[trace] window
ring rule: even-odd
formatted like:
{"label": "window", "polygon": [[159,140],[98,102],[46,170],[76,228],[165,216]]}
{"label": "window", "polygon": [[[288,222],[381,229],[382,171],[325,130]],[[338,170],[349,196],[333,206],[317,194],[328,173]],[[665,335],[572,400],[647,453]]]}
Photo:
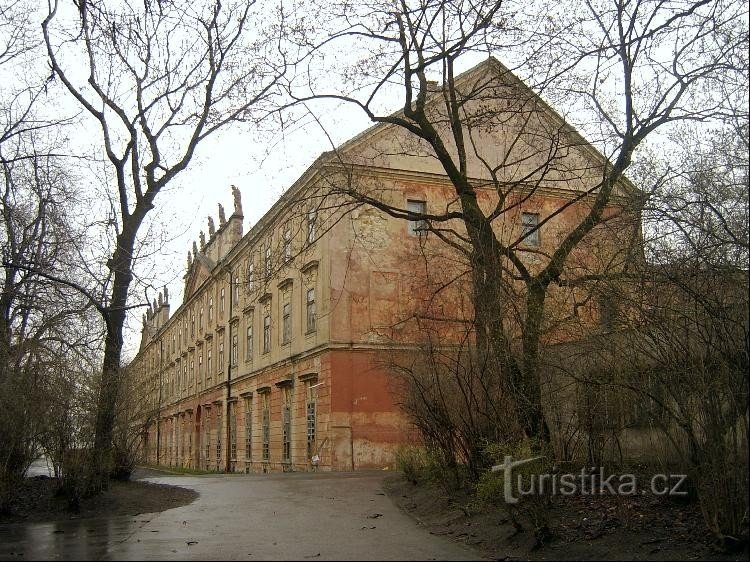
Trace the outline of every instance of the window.
{"label": "window", "polygon": [[208,318],[209,326],[213,319],[213,297],[209,297],[208,304]]}
{"label": "window", "polygon": [[245,417],[244,418],[245,442],[245,460],[251,460],[252,456],[252,398],[247,396],[244,400]]}
{"label": "window", "polygon": [[238,339],[237,326],[236,324],[230,328],[231,332],[231,344],[230,355],[231,365],[236,368],[238,361]]}
{"label": "window", "polygon": [[247,285],[246,286],[248,293],[254,289],[254,266],[252,262],[249,262],[247,267],[246,280]]}
{"label": "window", "polygon": [[223,286],[220,290],[220,295],[219,312],[220,318],[223,318],[225,310],[225,289]]}
{"label": "window", "polygon": [[217,470],[220,470],[222,463],[221,464],[222,456],[222,416],[221,405],[217,405],[216,410],[216,458]]}
{"label": "window", "polygon": [[263,353],[267,353],[270,351],[271,337],[271,320],[270,315],[266,315],[263,320]]}
{"label": "window", "polygon": [[271,247],[269,242],[265,249],[265,275],[267,279],[270,278],[272,270],[271,255]]}
{"label": "window", "polygon": [[307,458],[311,459],[316,453],[316,401],[314,383],[315,379],[305,382],[306,392],[306,411],[307,433]]}
{"label": "window", "polygon": [[253,328],[252,323],[253,317],[248,315],[247,322],[246,333],[245,356],[245,361],[251,361],[253,353]]}
{"label": "window", "polygon": [[207,351],[207,359],[206,380],[210,382],[212,375],[212,350],[210,347]]}
{"label": "window", "polygon": [[195,370],[194,371],[195,366],[195,362],[192,358],[190,362],[189,381],[189,386],[193,386],[194,382]]}
{"label": "window", "polygon": [[223,334],[222,337],[220,341],[219,340],[218,357],[218,363],[217,367],[220,373],[221,371],[222,373],[224,366],[224,347]]}
{"label": "window", "polygon": [[[427,222],[424,220],[410,220],[408,223],[408,231],[410,235],[421,236],[426,234]],[[418,200],[407,200],[407,210],[412,213],[421,214],[426,214],[426,202]]]}
{"label": "window", "polygon": [[209,470],[210,462],[211,434],[211,411],[209,407],[205,411],[204,427],[205,443],[205,453],[204,458],[205,468]]}
{"label": "window", "polygon": [[174,423],[175,431],[175,450],[176,464],[179,465],[181,458],[181,449],[185,449],[181,445],[181,423],[178,417],[175,417],[175,425]]}
{"label": "window", "polygon": [[238,273],[233,276],[233,280],[234,278],[232,289],[233,303],[236,307],[239,303],[240,289],[240,277]]}
{"label": "window", "polygon": [[195,337],[195,315],[194,310],[191,310],[190,323],[190,333],[191,337]]}
{"label": "window", "polygon": [[288,344],[291,340],[291,305],[287,303],[283,305],[282,328],[282,344]]}
{"label": "window", "polygon": [[306,293],[306,311],[307,327],[306,329],[307,333],[314,332],[316,329],[316,319],[315,296],[315,288],[309,288]]}
{"label": "window", "polygon": [[183,345],[182,334],[182,329],[180,329],[178,333],[178,341],[179,349],[182,349]]}
{"label": "window", "polygon": [[264,461],[268,461],[270,457],[270,421],[269,398],[269,393],[262,393],[262,458]]}
{"label": "window", "polygon": [[308,210],[307,217],[307,225],[306,240],[308,244],[312,244],[315,240],[316,234],[316,230],[317,212],[315,208]]}
{"label": "window", "polygon": [[526,245],[536,247],[540,245],[539,231],[537,227],[539,223],[539,213],[522,213],[522,239]]}
{"label": "window", "polygon": [[204,371],[203,370],[203,355],[201,352],[198,357],[198,369],[197,380],[198,384],[200,384],[202,380]]}
{"label": "window", "polygon": [[188,373],[188,364],[186,360],[184,360],[183,369],[183,373],[182,386],[183,390],[185,389],[187,385]]}
{"label": "window", "polygon": [[605,331],[609,332],[616,328],[619,312],[617,303],[611,298],[599,297],[599,315],[601,328]]}
{"label": "window", "polygon": [[203,324],[204,308],[205,307],[201,306],[198,318],[198,326],[199,332],[202,332],[203,328]]}
{"label": "window", "polygon": [[282,462],[291,462],[291,421],[292,399],[292,390],[291,386],[284,386],[282,389],[283,395],[282,418]]}
{"label": "window", "polygon": [[230,459],[235,460],[237,456],[237,413],[236,402],[229,402],[230,428]]}
{"label": "window", "polygon": [[290,261],[292,257],[291,236],[291,232],[287,226],[283,234],[283,255],[285,264]]}

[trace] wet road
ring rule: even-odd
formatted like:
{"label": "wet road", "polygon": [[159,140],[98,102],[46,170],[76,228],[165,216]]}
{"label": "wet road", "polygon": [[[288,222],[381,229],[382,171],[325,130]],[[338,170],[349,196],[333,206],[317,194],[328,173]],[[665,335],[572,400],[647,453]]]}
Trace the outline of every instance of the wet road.
{"label": "wet road", "polygon": [[201,496],[192,504],[158,513],[53,523],[0,525],[0,560],[56,559],[161,560],[199,559],[207,560],[476,560],[478,555],[464,546],[430,534],[397,508],[382,492],[383,473],[299,473],[295,474],[177,476],[149,477],[148,481],[178,485],[195,489]]}

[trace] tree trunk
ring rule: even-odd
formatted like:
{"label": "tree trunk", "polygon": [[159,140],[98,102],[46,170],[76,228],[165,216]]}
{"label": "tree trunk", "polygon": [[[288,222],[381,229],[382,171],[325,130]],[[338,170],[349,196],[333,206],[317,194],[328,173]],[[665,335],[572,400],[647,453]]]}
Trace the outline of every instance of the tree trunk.
{"label": "tree trunk", "polygon": [[140,216],[131,215],[123,220],[124,226],[122,233],[117,238],[117,248],[113,255],[110,266],[113,273],[113,283],[106,318],[106,335],[100,388],[98,398],[94,442],[94,486],[106,487],[109,476],[113,468],[112,443],[117,401],[121,385],[121,361],[123,342],[123,328],[126,317],[128,293],[133,276],[131,271],[133,250],[135,243],[135,234],[142,219]]}

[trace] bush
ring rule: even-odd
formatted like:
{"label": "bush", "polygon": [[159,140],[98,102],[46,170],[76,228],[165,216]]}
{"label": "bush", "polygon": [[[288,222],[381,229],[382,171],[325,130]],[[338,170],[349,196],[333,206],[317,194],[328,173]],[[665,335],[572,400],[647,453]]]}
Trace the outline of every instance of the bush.
{"label": "bush", "polygon": [[[475,489],[475,496],[480,505],[489,506],[503,506],[518,533],[528,528],[533,531],[536,541],[536,546],[541,546],[550,536],[549,516],[550,498],[548,489],[536,489],[536,484],[540,482],[540,475],[552,473],[552,464],[549,446],[540,442],[526,440],[515,444],[501,444],[495,443],[487,445],[484,450],[484,455],[496,465],[503,464],[507,456],[517,461],[541,456],[538,460],[514,467],[511,474],[511,497],[506,498],[506,479],[504,470],[495,472],[487,471],[481,475]],[[519,491],[519,485],[524,490],[533,492],[522,495]]]}
{"label": "bush", "polygon": [[415,446],[400,446],[395,453],[395,465],[398,470],[402,471],[405,477],[415,485],[427,475],[427,456],[424,448]]}

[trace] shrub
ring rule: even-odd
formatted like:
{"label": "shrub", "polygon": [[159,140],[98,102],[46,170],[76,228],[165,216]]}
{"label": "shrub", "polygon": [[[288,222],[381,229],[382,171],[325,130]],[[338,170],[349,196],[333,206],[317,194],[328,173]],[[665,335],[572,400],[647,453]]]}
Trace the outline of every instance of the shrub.
{"label": "shrub", "polygon": [[[518,533],[529,528],[533,531],[536,541],[536,547],[542,544],[550,537],[549,516],[550,498],[548,489],[536,489],[535,484],[540,482],[539,476],[543,474],[551,474],[552,466],[549,446],[537,441],[525,440],[519,443],[511,444],[491,443],[484,448],[484,455],[495,464],[502,464],[508,456],[515,460],[530,459],[540,457],[536,460],[513,468],[511,483],[512,497],[506,498],[505,490],[505,471],[487,471],[481,475],[475,489],[475,496],[480,505],[488,506],[503,506]],[[532,490],[532,493],[521,495],[519,491],[519,484],[525,491]]]}
{"label": "shrub", "polygon": [[395,453],[395,464],[397,469],[403,472],[404,476],[411,482],[416,485],[418,481],[426,477],[427,470],[427,456],[424,448],[415,446],[400,446]]}

